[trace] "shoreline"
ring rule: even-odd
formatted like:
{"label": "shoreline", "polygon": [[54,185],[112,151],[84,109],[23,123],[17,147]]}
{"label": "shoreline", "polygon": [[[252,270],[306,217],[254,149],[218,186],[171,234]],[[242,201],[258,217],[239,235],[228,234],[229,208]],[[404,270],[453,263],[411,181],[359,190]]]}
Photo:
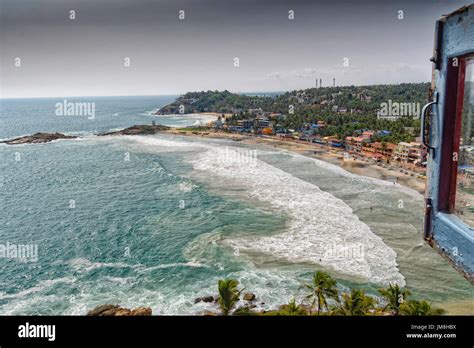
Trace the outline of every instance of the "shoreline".
{"label": "shoreline", "polygon": [[[237,141],[250,145],[264,145],[288,151],[335,165],[353,174],[381,180],[397,185],[401,185],[414,190],[423,195],[425,191],[426,182],[424,178],[419,178],[416,173],[403,168],[394,167],[389,168],[379,163],[372,163],[367,159],[356,158],[344,159],[344,151],[328,147],[323,145],[296,140],[288,140],[280,139],[274,136],[259,136],[235,133],[217,132],[211,129],[205,131],[194,128],[182,128],[167,126],[156,125],[137,125],[114,131],[95,134],[95,136],[116,135],[149,135],[162,133],[181,136],[204,137]],[[0,142],[10,145],[45,143],[58,139],[65,139],[78,138],[77,134],[73,136],[55,132],[57,133],[37,133],[33,135],[18,137]]]}
{"label": "shoreline", "polygon": [[258,145],[262,144],[285,150],[336,165],[351,173],[358,175],[382,180],[393,183],[395,185],[402,185],[416,191],[423,195],[425,191],[425,180],[417,178],[409,174],[405,174],[406,170],[400,173],[400,168],[393,170],[357,159],[344,160],[342,151],[333,149],[328,149],[321,145],[294,140],[290,141],[269,137],[260,137],[252,135],[246,135],[234,133],[229,133],[209,131],[197,131],[173,128],[164,132],[164,133],[182,136],[205,137],[219,139],[228,139],[250,145]]}

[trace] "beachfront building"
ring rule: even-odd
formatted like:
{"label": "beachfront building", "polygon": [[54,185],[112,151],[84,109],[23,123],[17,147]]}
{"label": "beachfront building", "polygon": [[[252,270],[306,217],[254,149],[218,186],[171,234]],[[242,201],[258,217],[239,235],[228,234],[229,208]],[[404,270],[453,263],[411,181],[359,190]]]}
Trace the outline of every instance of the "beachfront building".
{"label": "beachfront building", "polygon": [[393,160],[403,167],[410,167],[414,169],[414,167],[426,167],[426,160],[425,162],[426,155],[426,148],[419,142],[411,142],[409,143],[405,142],[400,142],[396,147],[393,153]]}
{"label": "beachfront building", "polygon": [[344,143],[343,140],[340,140],[336,138],[337,139],[332,139],[329,141],[329,145],[333,147],[339,148],[343,148],[344,147]]}
{"label": "beachfront building", "polygon": [[412,142],[410,143],[409,156],[408,154],[409,163],[417,167],[426,167],[426,157],[427,153],[426,148],[422,143],[418,142]]}
{"label": "beachfront building", "polygon": [[243,128],[241,129],[247,130],[251,129],[253,126],[253,120],[243,119],[245,120],[237,120],[237,126]]}
{"label": "beachfront building", "polygon": [[381,161],[384,160],[388,162],[391,159],[394,149],[398,146],[395,144],[384,142],[375,142],[373,143],[363,143],[366,145],[362,147],[363,154],[367,156],[372,158],[377,161]]}
{"label": "beachfront building", "polygon": [[350,153],[357,154],[363,154],[363,147],[367,148],[368,144],[372,143],[372,137],[374,136],[374,132],[369,130],[370,131],[362,131],[361,135],[356,137],[352,136],[346,137],[345,142],[346,146],[346,150]]}
{"label": "beachfront building", "polygon": [[402,142],[398,143],[394,151],[393,152],[393,160],[399,163],[399,164],[403,164],[408,162],[408,158],[409,150],[411,146],[410,143],[405,142]]}
{"label": "beachfront building", "polygon": [[257,116],[256,119],[256,124],[257,128],[264,128],[272,126],[270,121],[267,117],[263,116]]}
{"label": "beachfront building", "polygon": [[347,152],[355,154],[362,154],[362,150],[363,144],[365,139],[362,137],[346,137],[345,143]]}

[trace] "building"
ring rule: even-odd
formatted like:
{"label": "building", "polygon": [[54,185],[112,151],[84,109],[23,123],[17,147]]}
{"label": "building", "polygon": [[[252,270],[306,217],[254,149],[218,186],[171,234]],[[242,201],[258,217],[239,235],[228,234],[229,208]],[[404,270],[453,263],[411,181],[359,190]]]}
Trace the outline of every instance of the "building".
{"label": "building", "polygon": [[345,144],[346,150],[350,153],[354,153],[361,154],[363,145],[365,139],[361,137],[346,137]]}
{"label": "building", "polygon": [[391,160],[393,152],[397,145],[395,144],[384,142],[375,142],[373,143],[363,143],[366,145],[362,147],[362,151],[366,156],[371,157],[377,161],[382,160]]}
{"label": "building", "polygon": [[426,167],[426,156],[427,154],[425,146],[419,142],[413,142],[409,143],[405,142],[400,142],[396,147],[393,153],[393,160],[398,162],[401,166],[414,167]]}
{"label": "building", "polygon": [[243,119],[245,120],[237,120],[237,126],[241,127],[243,129],[251,129],[253,126],[253,120]]}
{"label": "building", "polygon": [[370,96],[365,95],[367,94],[361,93],[357,93],[357,99],[361,100],[359,101],[370,102],[372,99],[372,97]]}
{"label": "building", "polygon": [[339,148],[343,148],[344,146],[344,142],[342,140],[336,139],[332,139],[329,141],[329,145],[331,145],[333,147]]}
{"label": "building", "polygon": [[408,163],[412,165],[417,167],[426,166],[425,159],[426,161],[426,151],[424,145],[423,145],[419,142],[411,142],[408,154]]}
{"label": "building", "polygon": [[408,155],[410,151],[410,147],[411,147],[410,143],[404,142],[399,142],[393,152],[393,160],[399,163],[400,164],[408,163]]}
{"label": "building", "polygon": [[268,119],[267,117],[261,116],[257,116],[255,120],[256,126],[258,128],[265,128],[270,127],[271,123]]}
{"label": "building", "polygon": [[361,136],[366,140],[371,141],[372,137],[374,136],[374,132],[372,131],[363,131]]}

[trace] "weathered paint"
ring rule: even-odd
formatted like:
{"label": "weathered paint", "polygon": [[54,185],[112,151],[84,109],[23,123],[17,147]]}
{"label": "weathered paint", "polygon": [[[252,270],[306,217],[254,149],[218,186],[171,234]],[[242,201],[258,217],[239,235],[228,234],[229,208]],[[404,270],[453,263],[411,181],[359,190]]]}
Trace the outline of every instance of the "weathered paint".
{"label": "weathered paint", "polygon": [[443,166],[441,152],[443,145],[443,126],[445,118],[444,112],[447,93],[451,93],[446,88],[448,64],[450,64],[452,58],[474,53],[474,5],[470,5],[442,18],[442,28],[439,52],[439,70],[435,68],[433,76],[435,89],[439,97],[438,102],[433,108],[433,113],[430,125],[430,131],[431,145],[435,147],[435,151],[429,153],[427,174],[428,181],[426,196],[432,200],[431,226],[429,225],[431,236],[429,243],[451,261],[457,269],[463,273],[473,283],[474,265],[474,229],[469,227],[454,215],[439,210],[440,174]]}

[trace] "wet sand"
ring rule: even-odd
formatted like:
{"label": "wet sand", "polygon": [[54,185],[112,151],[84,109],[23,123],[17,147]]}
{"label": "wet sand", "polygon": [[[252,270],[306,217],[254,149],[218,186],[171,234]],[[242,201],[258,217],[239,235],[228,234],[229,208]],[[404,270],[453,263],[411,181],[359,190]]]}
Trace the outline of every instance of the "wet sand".
{"label": "wet sand", "polygon": [[294,140],[284,140],[273,137],[259,137],[251,135],[210,131],[192,131],[172,129],[166,132],[168,133],[187,136],[204,137],[223,139],[229,139],[251,145],[258,144],[262,144],[276,148],[290,151],[337,165],[354,174],[375,178],[391,182],[395,185],[400,184],[413,189],[421,193],[425,192],[425,179],[417,178],[416,174],[410,175],[412,173],[404,169],[402,173],[399,168],[391,169],[375,164],[358,159],[348,159],[344,160],[343,151],[329,148],[317,144]]}

